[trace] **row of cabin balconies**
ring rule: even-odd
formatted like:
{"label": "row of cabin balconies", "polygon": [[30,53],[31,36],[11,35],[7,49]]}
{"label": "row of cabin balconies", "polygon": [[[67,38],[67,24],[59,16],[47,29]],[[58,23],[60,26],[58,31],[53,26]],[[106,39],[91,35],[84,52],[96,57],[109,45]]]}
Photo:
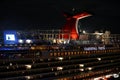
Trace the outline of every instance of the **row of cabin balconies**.
{"label": "row of cabin balconies", "polygon": [[[0,66],[0,73],[1,79],[9,79],[13,80],[26,79],[46,79],[44,78],[53,79],[57,79],[58,77],[62,77],[64,78],[72,76],[77,76],[77,75],[81,76],[79,78],[81,79],[95,76],[102,75],[114,72],[117,68],[117,71],[120,71],[120,57],[119,53],[110,53],[106,54],[96,54],[92,56],[86,55],[71,56],[59,57],[54,57],[38,58],[33,58],[25,59],[27,58],[17,59],[12,59],[0,60],[1,65]],[[84,77],[83,75],[84,73]]]}
{"label": "row of cabin balconies", "polygon": [[110,53],[116,53],[120,52],[120,49],[108,49],[106,50],[96,50],[82,51],[76,50],[72,51],[74,50],[69,51],[71,50],[65,51],[50,51],[50,54],[48,55],[53,56],[57,56],[55,57],[60,56],[64,56],[77,55],[85,55],[96,54],[100,54],[105,53],[103,54]]}

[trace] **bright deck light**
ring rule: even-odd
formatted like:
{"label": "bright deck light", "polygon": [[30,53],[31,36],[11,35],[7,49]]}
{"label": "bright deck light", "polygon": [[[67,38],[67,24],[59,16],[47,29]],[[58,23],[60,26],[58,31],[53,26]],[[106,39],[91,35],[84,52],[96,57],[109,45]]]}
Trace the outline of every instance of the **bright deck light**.
{"label": "bright deck light", "polygon": [[32,66],[30,65],[25,65],[26,67],[26,69],[31,69]]}

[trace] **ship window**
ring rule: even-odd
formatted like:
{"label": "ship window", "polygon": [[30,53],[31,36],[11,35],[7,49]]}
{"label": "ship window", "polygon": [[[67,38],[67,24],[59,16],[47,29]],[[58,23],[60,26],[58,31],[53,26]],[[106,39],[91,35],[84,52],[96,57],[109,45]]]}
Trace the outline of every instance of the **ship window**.
{"label": "ship window", "polygon": [[55,54],[54,52],[54,56],[57,56],[56,52]]}

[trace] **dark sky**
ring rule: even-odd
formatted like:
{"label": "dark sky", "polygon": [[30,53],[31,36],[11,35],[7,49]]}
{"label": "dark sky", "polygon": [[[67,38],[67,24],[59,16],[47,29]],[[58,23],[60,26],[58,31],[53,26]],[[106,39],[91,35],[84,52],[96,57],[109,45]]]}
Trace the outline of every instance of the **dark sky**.
{"label": "dark sky", "polygon": [[120,16],[119,3],[118,1],[120,0],[2,0],[0,2],[0,30],[13,29],[18,29],[16,30],[23,29],[55,29],[60,28],[64,25],[65,21],[65,17],[63,16],[63,12],[73,13],[72,12],[73,7],[75,10],[76,11],[86,11],[92,14],[93,16],[86,18],[80,21],[81,23],[82,28],[87,30],[88,32],[92,30],[97,30],[101,29],[106,30],[111,30],[111,32],[116,33],[120,33],[119,29],[118,29],[120,25],[120,20],[119,22]]}

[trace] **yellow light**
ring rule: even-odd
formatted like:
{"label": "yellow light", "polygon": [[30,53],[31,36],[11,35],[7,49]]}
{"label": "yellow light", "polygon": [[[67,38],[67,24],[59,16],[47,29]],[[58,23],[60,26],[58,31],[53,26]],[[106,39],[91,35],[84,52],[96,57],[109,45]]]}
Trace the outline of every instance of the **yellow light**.
{"label": "yellow light", "polygon": [[84,69],[79,69],[80,71],[84,71]]}
{"label": "yellow light", "polygon": [[57,70],[62,70],[64,68],[62,67],[57,67]]}
{"label": "yellow light", "polygon": [[31,69],[32,66],[30,65],[25,65],[26,67],[26,69]]}
{"label": "yellow light", "polygon": [[62,61],[63,59],[63,57],[57,57],[59,58],[57,59]]}
{"label": "yellow light", "polygon": [[79,64],[80,67],[84,67],[84,64]]}
{"label": "yellow light", "polygon": [[92,67],[88,67],[88,70],[92,70]]}
{"label": "yellow light", "polygon": [[102,59],[100,58],[96,58],[100,61]]}
{"label": "yellow light", "polygon": [[31,47],[32,50],[36,49],[34,48],[36,47]]}
{"label": "yellow light", "polygon": [[25,76],[25,78],[29,80],[30,79],[32,78],[29,76]]}

